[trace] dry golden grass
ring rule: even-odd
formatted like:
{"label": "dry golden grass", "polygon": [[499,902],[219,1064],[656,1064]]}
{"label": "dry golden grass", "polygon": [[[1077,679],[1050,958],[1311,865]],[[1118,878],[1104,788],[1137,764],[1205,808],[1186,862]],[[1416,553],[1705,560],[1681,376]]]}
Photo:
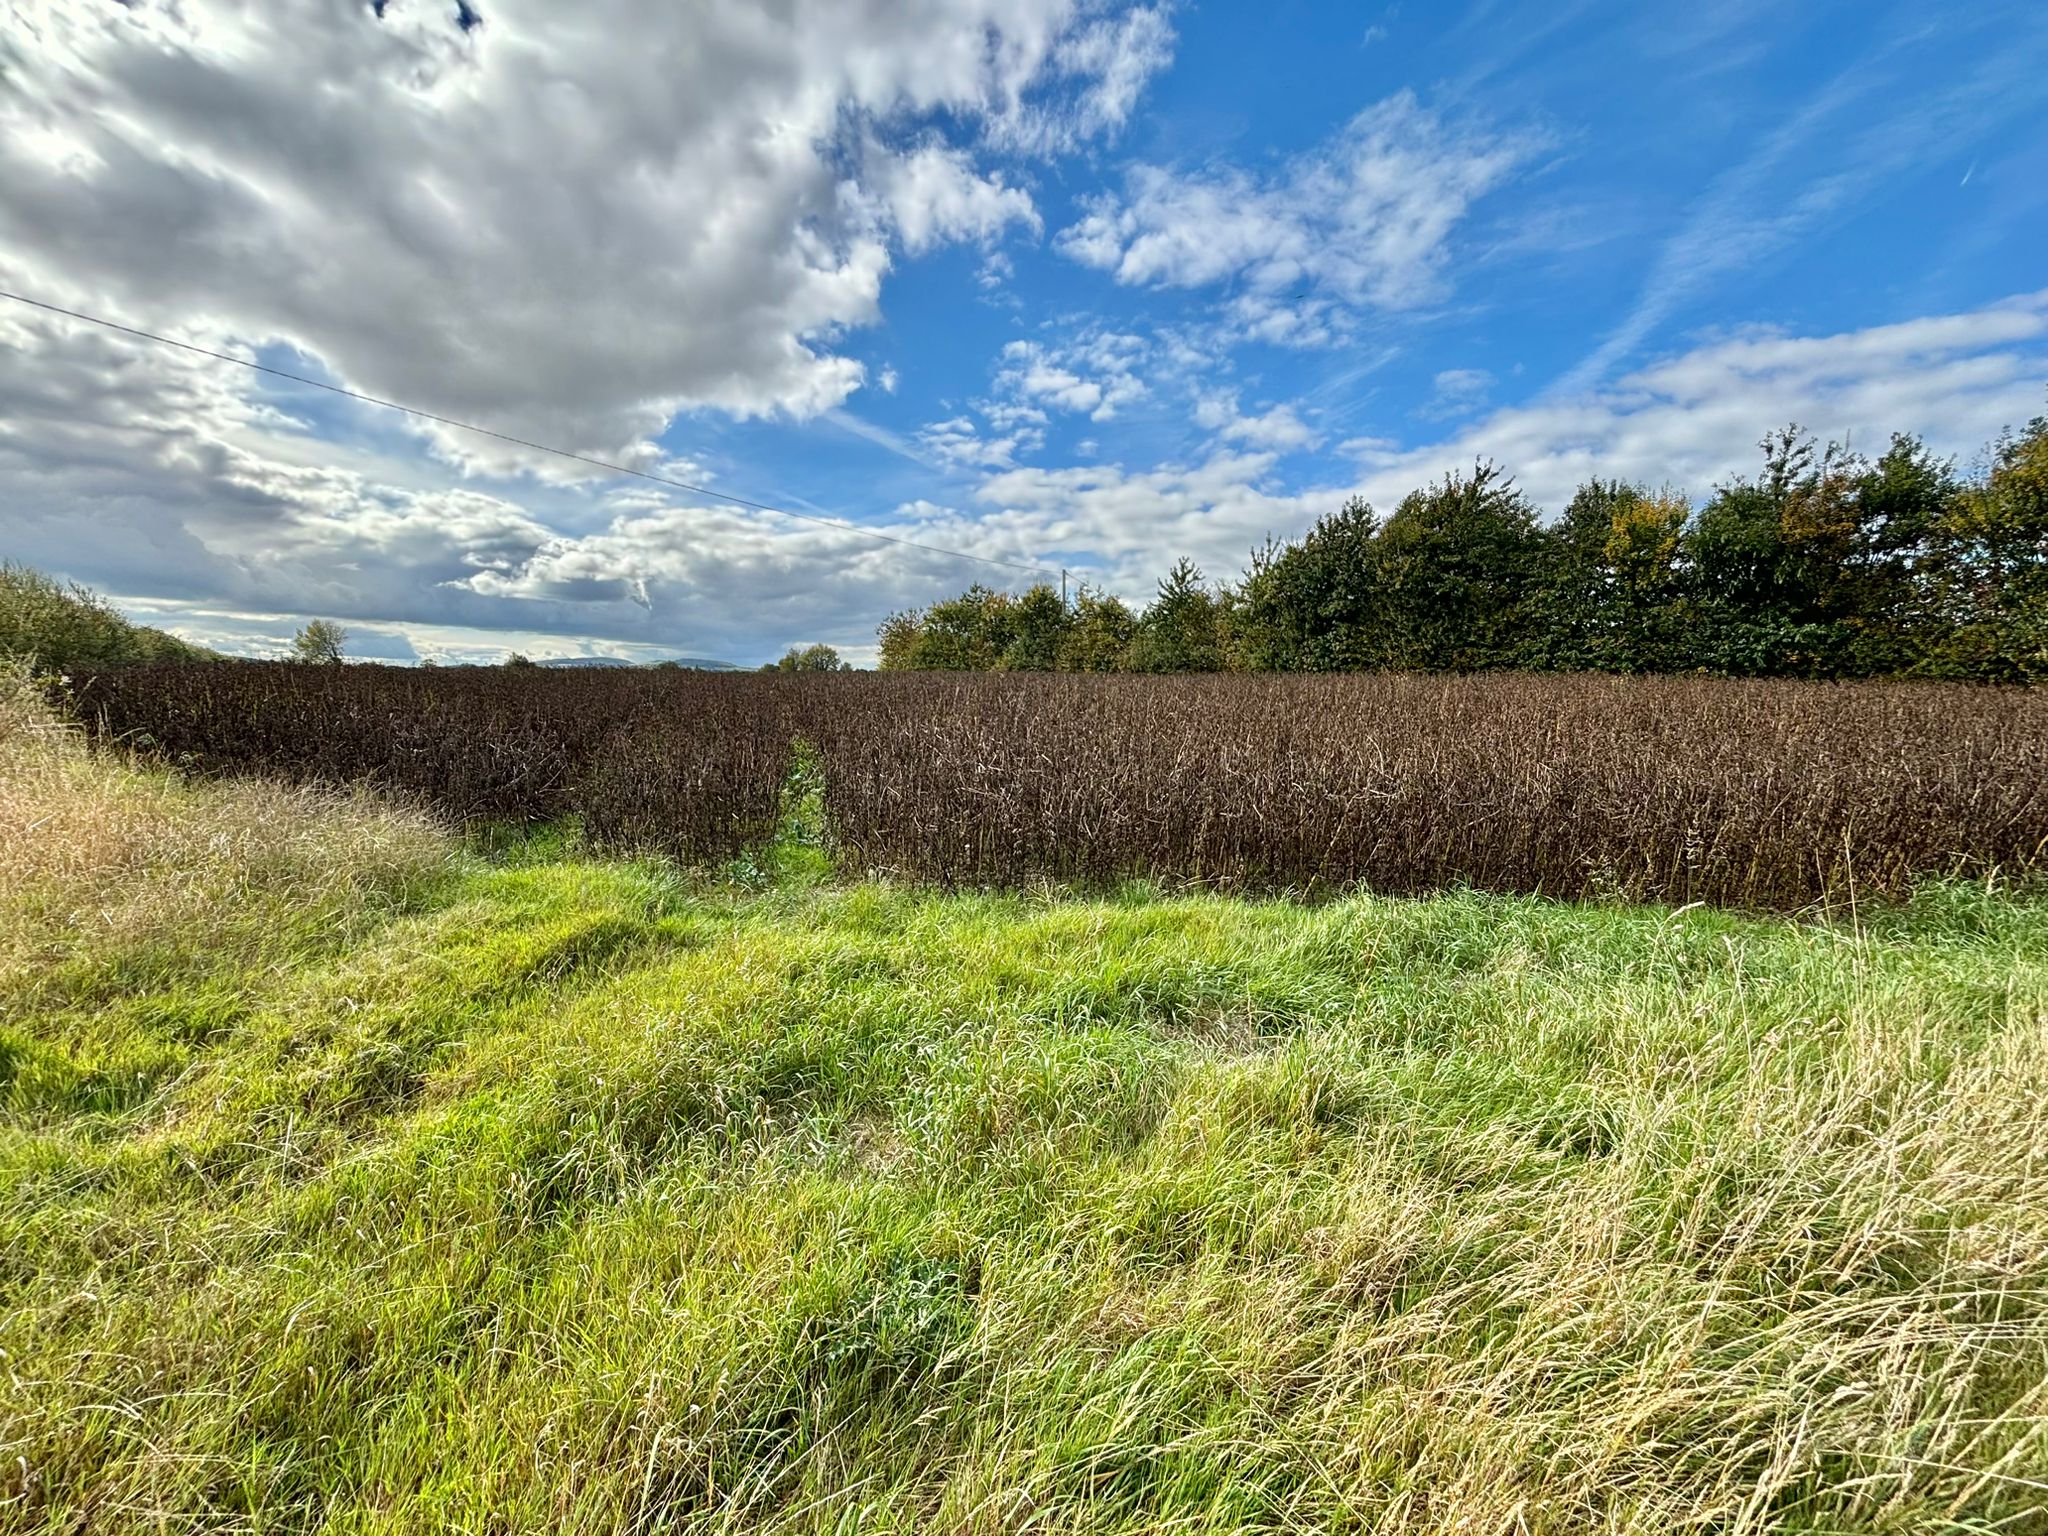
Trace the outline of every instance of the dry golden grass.
{"label": "dry golden grass", "polygon": [[427,816],[362,795],[258,781],[189,783],[90,751],[78,731],[60,722],[25,676],[13,670],[0,672],[0,997],[79,956],[184,952],[184,959],[224,960],[283,918],[295,925],[346,924],[362,905],[364,896],[427,874],[446,860],[451,840]]}

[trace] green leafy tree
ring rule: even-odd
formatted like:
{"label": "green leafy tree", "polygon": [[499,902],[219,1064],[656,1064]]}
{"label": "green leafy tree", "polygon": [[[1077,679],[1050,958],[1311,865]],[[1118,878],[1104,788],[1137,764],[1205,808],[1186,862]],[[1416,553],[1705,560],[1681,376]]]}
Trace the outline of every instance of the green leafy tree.
{"label": "green leafy tree", "polygon": [[779,660],[763,665],[761,671],[780,673],[835,673],[853,670],[830,645],[820,643],[804,647],[792,647]]}
{"label": "green leafy tree", "polygon": [[533,669],[538,670],[538,664],[522,653],[514,651],[508,653],[502,665],[509,669]]}
{"label": "green leafy tree", "polygon": [[878,669],[885,671],[914,670],[922,631],[921,614],[913,609],[890,614],[878,627]]}
{"label": "green leafy tree", "polygon": [[1532,505],[1494,465],[1481,461],[1469,475],[1448,474],[1442,482],[1405,498],[1376,538],[1377,622],[1364,642],[1361,664],[1407,670],[1467,671],[1512,665],[1520,659],[1524,623],[1540,570],[1543,541]]}
{"label": "green leafy tree", "polygon": [[1580,486],[1559,521],[1545,532],[1536,595],[1530,608],[1524,654],[1530,664],[1555,670],[1668,671],[1684,666],[1682,644],[1684,589],[1683,543],[1690,507],[1680,493],[1655,493],[1616,481],[1593,480]]}
{"label": "green leafy tree", "polygon": [[1763,474],[1720,487],[1701,512],[1687,541],[1698,625],[1694,638],[1699,665],[1725,674],[1829,677],[1878,675],[1906,669],[1932,642],[1933,609],[1928,599],[1931,532],[1952,494],[1949,469],[1911,438],[1897,438],[1885,456],[1872,465],[1837,444],[1820,445],[1793,425],[1765,438]]}
{"label": "green leafy tree", "polygon": [[334,664],[342,662],[348,633],[342,626],[332,621],[317,619],[306,624],[295,634],[292,644],[292,659],[305,663]]}
{"label": "green leafy tree", "polygon": [[1201,571],[1184,556],[1161,582],[1153,602],[1145,610],[1128,653],[1127,666],[1134,671],[1156,673],[1205,672],[1225,670],[1224,609],[1204,584]]}
{"label": "green leafy tree", "polygon": [[1036,584],[1016,599],[1009,613],[1010,638],[1001,656],[1001,668],[1012,671],[1050,671],[1058,669],[1062,648],[1076,621],[1074,611],[1052,585]]}
{"label": "green leafy tree", "polygon": [[1380,524],[1372,508],[1362,498],[1352,498],[1337,512],[1325,517],[1297,542],[1256,552],[1233,611],[1234,651],[1239,664],[1248,670],[1313,671],[1349,670],[1373,664],[1376,654],[1380,596],[1376,539]]}
{"label": "green leafy tree", "polygon": [[887,670],[936,670],[977,671],[997,669],[1014,636],[1013,618],[1014,598],[976,583],[959,597],[934,604],[921,612],[913,611],[890,616],[878,630],[881,666]]}
{"label": "green leafy tree", "polygon": [[1846,580],[1852,585],[1848,669],[1860,677],[1928,670],[1952,621],[1943,611],[1940,575],[1942,531],[1961,488],[1952,460],[1938,458],[1913,436],[1895,433],[1885,454],[1862,469],[1856,482],[1857,532]]}
{"label": "green leafy tree", "polygon": [[2037,417],[2018,435],[1997,443],[1990,471],[1981,484],[1966,487],[1950,498],[1937,534],[1936,581],[1943,609],[1954,625],[1935,653],[1930,669],[1952,676],[1990,682],[2029,683],[2048,681],[2048,417]]}
{"label": "green leafy tree", "polygon": [[79,584],[63,584],[25,565],[0,563],[0,655],[25,658],[46,669],[101,668],[146,663],[219,661],[218,655],[156,629],[131,623],[99,594]]}
{"label": "green leafy tree", "polygon": [[1138,618],[1119,597],[1083,587],[1076,596],[1073,618],[1062,637],[1057,658],[1057,669],[1067,672],[1109,672],[1127,669],[1131,647],[1138,631]]}
{"label": "green leafy tree", "polygon": [[1209,588],[1191,562],[1179,561],[1141,617],[1113,596],[1083,589],[1070,606],[1047,585],[1013,596],[978,586],[929,608],[892,615],[879,629],[884,668],[1133,671],[1542,668],[1826,677],[1926,674],[2016,681],[2041,675],[2048,560],[2042,486],[2048,479],[2047,417],[2000,443],[1982,481],[1967,486],[1917,439],[1898,435],[1874,462],[1788,426],[1764,438],[1761,472],[1721,484],[1696,512],[1683,494],[1599,479],[1581,486],[1555,525],[1546,529],[1508,476],[1487,461],[1409,495],[1384,522],[1356,497],[1291,543],[1266,542],[1238,587]]}

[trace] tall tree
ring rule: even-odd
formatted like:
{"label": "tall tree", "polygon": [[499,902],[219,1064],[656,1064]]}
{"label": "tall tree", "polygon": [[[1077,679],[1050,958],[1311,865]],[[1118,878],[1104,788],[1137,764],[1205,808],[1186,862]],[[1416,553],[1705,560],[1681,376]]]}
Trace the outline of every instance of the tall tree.
{"label": "tall tree", "polygon": [[348,633],[340,624],[317,618],[309,622],[295,634],[292,643],[292,658],[305,663],[330,664],[342,662]]}
{"label": "tall tree", "polygon": [[1986,479],[1951,496],[1938,536],[1937,580],[1955,628],[1932,662],[1933,671],[1990,682],[2027,683],[2048,681],[2048,416],[2034,418],[2022,433],[1999,442]]}
{"label": "tall tree", "polygon": [[1183,556],[1161,582],[1153,602],[1146,609],[1129,650],[1128,666],[1134,671],[1160,673],[1221,671],[1225,665],[1221,608],[1192,561]]}
{"label": "tall tree", "polygon": [[1532,505],[1497,467],[1482,460],[1469,475],[1448,474],[1441,483],[1405,497],[1378,535],[1376,578],[1383,620],[1368,639],[1367,664],[1398,669],[1465,671],[1513,665],[1519,658],[1523,624],[1539,570],[1543,540]]}
{"label": "tall tree", "polygon": [[1928,642],[1925,593],[1929,532],[1950,494],[1949,469],[1911,438],[1898,438],[1874,465],[1836,444],[1820,445],[1794,425],[1765,438],[1763,474],[1723,485],[1702,510],[1689,542],[1700,627],[1695,638],[1701,665],[1727,674],[1839,677],[1888,673],[1909,665]]}
{"label": "tall tree", "polygon": [[1857,530],[1848,578],[1853,585],[1849,664],[1855,675],[1876,676],[1928,669],[1950,622],[1942,610],[1939,567],[1942,530],[1961,486],[1952,461],[1936,457],[1916,436],[1895,433],[1885,454],[1863,468],[1856,482]]}
{"label": "tall tree", "polygon": [[1545,532],[1538,591],[1528,614],[1525,656],[1532,665],[1558,670],[1667,671],[1684,665],[1677,640],[1682,628],[1683,572],[1681,549],[1690,506],[1680,493],[1654,493],[1621,482],[1593,480],[1580,486],[1558,523]]}
{"label": "tall tree", "polygon": [[958,597],[937,603],[922,611],[892,614],[879,629],[880,663],[885,670],[995,670],[1012,641],[1015,599],[977,583]]}
{"label": "tall tree", "polygon": [[1297,542],[1256,552],[1239,596],[1235,615],[1237,655],[1242,665],[1252,670],[1335,671],[1370,665],[1376,653],[1379,591],[1376,513],[1362,498],[1353,497],[1337,512],[1323,518]]}
{"label": "tall tree", "polygon": [[1075,622],[1075,614],[1055,587],[1043,583],[1035,585],[1017,598],[1010,612],[1010,637],[1001,657],[1001,668],[1012,671],[1055,671],[1059,666],[1062,647]]}
{"label": "tall tree", "polygon": [[1072,622],[1062,637],[1057,658],[1058,670],[1069,672],[1111,672],[1125,669],[1132,644],[1138,630],[1138,618],[1119,597],[1083,586],[1076,597]]}

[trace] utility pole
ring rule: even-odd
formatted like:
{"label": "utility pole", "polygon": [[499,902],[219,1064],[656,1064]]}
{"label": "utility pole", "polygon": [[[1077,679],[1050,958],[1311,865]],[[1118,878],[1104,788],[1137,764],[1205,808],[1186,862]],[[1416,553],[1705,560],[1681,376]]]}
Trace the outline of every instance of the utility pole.
{"label": "utility pole", "polygon": [[1063,606],[1067,605],[1068,597],[1068,570],[1064,565],[1061,569],[1061,598]]}

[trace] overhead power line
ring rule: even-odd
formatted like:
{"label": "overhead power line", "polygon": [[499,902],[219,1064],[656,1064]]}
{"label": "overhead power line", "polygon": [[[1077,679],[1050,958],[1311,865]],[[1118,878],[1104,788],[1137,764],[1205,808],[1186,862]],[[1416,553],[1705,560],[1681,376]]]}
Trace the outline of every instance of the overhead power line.
{"label": "overhead power line", "polygon": [[881,532],[841,518],[804,513],[726,493],[659,474],[534,441],[166,336],[1,289],[0,298],[113,331],[419,418],[617,474],[650,481],[734,505],[812,523],[883,542],[951,558],[1064,579],[1065,572],[1051,567],[979,555]]}

